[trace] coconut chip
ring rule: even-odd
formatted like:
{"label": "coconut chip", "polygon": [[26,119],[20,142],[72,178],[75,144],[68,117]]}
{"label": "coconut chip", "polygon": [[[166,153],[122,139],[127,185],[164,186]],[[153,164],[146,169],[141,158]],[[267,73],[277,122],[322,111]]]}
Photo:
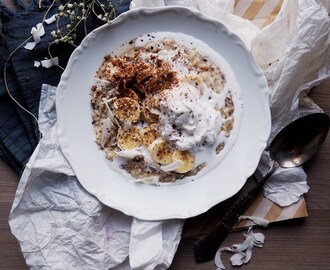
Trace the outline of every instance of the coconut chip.
{"label": "coconut chip", "polygon": [[251,216],[241,216],[238,218],[238,222],[242,220],[249,220],[256,224],[257,225],[259,225],[263,227],[267,227],[269,225],[269,221],[265,219],[259,217]]}
{"label": "coconut chip", "polygon": [[106,80],[97,78],[98,77],[94,77],[94,82],[95,86],[101,89],[108,86],[110,84],[112,83]]}
{"label": "coconut chip", "polygon": [[148,177],[140,178],[133,180],[135,183],[142,182],[147,184],[151,184],[155,185],[159,183],[159,176],[150,176]]}
{"label": "coconut chip", "polygon": [[36,67],[37,68],[41,66],[41,62],[39,61],[34,61],[34,67]]}
{"label": "coconut chip", "polygon": [[42,60],[43,61],[34,61],[34,67],[38,67],[37,68],[41,66],[45,68],[49,68],[53,66],[57,66],[59,63],[58,57],[54,57],[54,58]]}
{"label": "coconut chip", "polygon": [[33,50],[37,43],[33,41],[34,42],[27,42],[25,46],[23,47],[28,50]]}
{"label": "coconut chip", "polygon": [[45,33],[45,31],[42,23],[38,23],[35,27],[32,27],[31,32],[32,36],[34,41],[33,42],[29,42],[23,47],[28,50],[33,50],[36,45],[40,42],[41,38]]}
{"label": "coconut chip", "polygon": [[143,154],[137,147],[136,149],[124,150],[116,152],[115,151],[116,155],[117,155],[124,158],[132,159],[138,156],[144,155]]}
{"label": "coconut chip", "polygon": [[45,23],[50,24],[56,21],[56,14],[54,14],[54,15],[47,19],[45,19]]}
{"label": "coconut chip", "polygon": [[173,171],[182,166],[185,163],[181,160],[177,160],[169,164],[160,166],[160,168],[161,170],[166,172]]}
{"label": "coconut chip", "polygon": [[107,98],[102,98],[102,100],[104,103],[107,109],[108,115],[112,122],[117,126],[119,126],[118,120],[115,117],[109,105],[110,100],[105,99]]}
{"label": "coconut chip", "polygon": [[110,132],[113,126],[112,127],[112,123],[109,117],[105,119],[104,119],[102,123],[103,123],[102,134],[101,143],[101,145],[103,148],[109,139],[111,134]]}
{"label": "coconut chip", "polygon": [[[45,68],[49,68],[53,66],[57,66],[59,63],[58,57],[53,57],[55,58],[47,59],[40,61],[41,66]],[[34,61],[34,66],[36,66],[36,62],[37,62],[39,61]]]}
{"label": "coconut chip", "polygon": [[244,242],[240,244],[235,244],[230,247],[226,247],[220,248],[217,252],[215,256],[215,264],[217,268],[217,270],[221,270],[225,269],[221,259],[221,252],[226,251],[234,253],[230,259],[232,266],[239,266],[245,264],[249,262],[252,256],[252,251],[254,246],[259,247],[263,247],[265,236],[261,233],[253,233],[252,228],[251,226],[248,230],[247,234],[244,235],[246,238]]}

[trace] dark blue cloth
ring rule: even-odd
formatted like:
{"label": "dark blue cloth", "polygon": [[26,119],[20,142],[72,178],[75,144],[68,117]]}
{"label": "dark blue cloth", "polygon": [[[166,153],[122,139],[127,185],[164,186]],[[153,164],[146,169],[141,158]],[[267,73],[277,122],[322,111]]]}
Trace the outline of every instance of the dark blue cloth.
{"label": "dark blue cloth", "polygon": [[[42,21],[45,12],[51,3],[51,0],[42,0],[42,6],[38,8],[38,2],[34,0],[29,0],[27,7],[24,0],[14,0],[18,11],[14,12],[7,8],[0,0],[0,17],[2,24],[2,32],[0,38],[1,43],[0,48],[0,66],[1,70],[0,81],[0,157],[4,159],[16,172],[20,173],[37,145],[38,141],[38,134],[37,125],[33,118],[23,110],[11,99],[6,90],[4,83],[3,72],[5,65],[10,53],[26,39],[30,34],[31,28]],[[59,67],[53,67],[48,69],[42,68],[33,68],[34,60],[42,60],[48,56],[48,45],[53,39],[50,33],[55,28],[54,24],[49,25],[44,24],[46,34],[41,38],[41,42],[31,51],[20,49],[10,58],[7,64],[7,70],[6,75],[8,87],[12,96],[25,108],[37,116],[38,114],[41,86],[44,83],[56,86],[59,82],[62,71]],[[67,44],[51,45],[51,53],[55,56],[59,56],[61,66],[65,66],[74,47]],[[128,10],[130,1],[112,1],[114,5],[119,2],[116,11],[116,15]],[[90,20],[88,24],[89,31],[101,25],[99,20]],[[83,31],[78,31],[78,43],[83,37]],[[50,12],[48,17],[57,12],[57,5]]]}

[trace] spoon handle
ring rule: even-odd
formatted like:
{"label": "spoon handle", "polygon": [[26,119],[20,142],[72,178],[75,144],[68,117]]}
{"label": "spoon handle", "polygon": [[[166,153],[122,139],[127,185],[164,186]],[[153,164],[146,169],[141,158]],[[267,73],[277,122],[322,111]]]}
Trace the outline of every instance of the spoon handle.
{"label": "spoon handle", "polygon": [[233,226],[237,221],[239,216],[244,213],[253,201],[260,191],[261,188],[264,184],[275,171],[278,167],[276,163],[273,163],[271,168],[262,179],[229,210],[217,224],[214,229],[203,238],[195,242],[193,246],[194,252],[194,256],[197,263],[200,263],[212,260],[214,257],[220,245],[224,240]]}

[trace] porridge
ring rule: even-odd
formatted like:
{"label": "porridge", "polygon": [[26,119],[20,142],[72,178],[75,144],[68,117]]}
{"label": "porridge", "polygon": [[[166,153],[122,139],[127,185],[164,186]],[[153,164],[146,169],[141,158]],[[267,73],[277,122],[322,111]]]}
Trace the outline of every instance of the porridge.
{"label": "porridge", "polygon": [[95,77],[95,81],[91,90],[91,102],[93,110],[93,122],[96,132],[96,142],[104,152],[112,167],[136,181],[155,184],[175,181],[205,174],[209,170],[214,168],[229,151],[234,142],[240,120],[240,115],[242,108],[239,97],[240,92],[239,87],[230,69],[223,59],[214,60],[214,55],[204,52],[196,44],[186,41],[192,39],[185,35],[165,33],[152,33],[137,38],[128,43],[129,49],[120,54],[112,54],[105,56],[104,60]]}

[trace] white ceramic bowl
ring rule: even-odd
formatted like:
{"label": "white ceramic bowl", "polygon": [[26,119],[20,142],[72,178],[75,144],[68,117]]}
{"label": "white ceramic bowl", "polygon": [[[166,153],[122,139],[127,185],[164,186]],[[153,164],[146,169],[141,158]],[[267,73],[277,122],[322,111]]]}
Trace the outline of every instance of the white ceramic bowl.
{"label": "white ceramic bowl", "polygon": [[[166,8],[137,9],[121,14],[114,21],[95,30],[88,35],[73,53],[63,74],[57,92],[56,100],[58,123],[58,135],[61,148],[70,163],[83,187],[106,205],[119,210],[129,215],[146,220],[159,220],[175,218],[187,218],[203,213],[216,204],[232,196],[239,191],[246,181],[256,168],[269,136],[271,124],[267,83],[262,73],[253,60],[252,56],[243,43],[238,37],[228,31],[223,24],[196,11],[181,7],[164,7]],[[179,32],[191,36],[208,44],[209,47],[224,58],[230,66],[237,79],[240,86],[243,109],[239,133],[232,149],[217,167],[205,175],[195,180],[182,184],[155,186],[133,183],[127,180],[119,173],[110,168],[104,154],[94,141],[95,136],[93,127],[90,100],[90,91],[95,73],[105,56],[124,44],[140,35],[156,31]]]}

